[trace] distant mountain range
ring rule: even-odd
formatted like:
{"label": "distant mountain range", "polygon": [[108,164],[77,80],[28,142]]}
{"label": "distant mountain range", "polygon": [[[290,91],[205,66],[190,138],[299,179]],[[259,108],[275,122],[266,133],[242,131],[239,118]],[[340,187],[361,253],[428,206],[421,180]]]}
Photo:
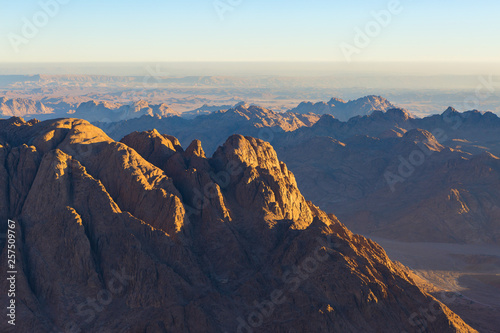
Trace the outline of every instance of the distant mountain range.
{"label": "distant mountain range", "polygon": [[20,117],[45,115],[53,113],[53,109],[45,106],[42,102],[29,99],[18,98],[12,99],[8,99],[4,97],[0,97],[0,116],[7,117],[15,116]]}
{"label": "distant mountain range", "polygon": [[9,99],[0,96],[0,116],[7,117],[14,116],[30,118],[36,117],[40,119],[51,119],[71,116],[90,121],[117,122],[121,120],[137,118],[142,116],[161,117],[180,116],[181,114],[173,110],[165,104],[151,105],[144,101],[138,101],[133,103],[125,104],[106,102],[101,102],[91,101],[74,104],[74,105],[52,99],[44,102],[21,98]]}
{"label": "distant mountain range", "polygon": [[206,151],[213,153],[225,140],[228,136],[237,133],[267,139],[274,135],[273,131],[293,131],[301,127],[311,126],[320,119],[320,115],[310,114],[278,113],[258,106],[239,103],[238,107],[227,110],[215,112],[192,119],[187,119],[179,117],[174,117],[158,119],[150,117],[144,117],[112,123],[96,122],[94,124],[106,131],[113,139],[119,140],[129,133],[136,131],[143,131],[155,129],[162,133],[170,133],[178,138],[183,146],[186,146],[195,139],[201,140]]}
{"label": "distant mountain range", "polygon": [[326,211],[334,211],[351,229],[364,234],[406,241],[468,243],[482,244],[487,243],[500,244],[500,159],[487,151],[476,155],[441,145],[430,132],[413,128],[400,137],[379,138],[366,136],[356,136],[340,141],[324,136],[313,137],[277,148],[278,154],[296,175],[299,186],[305,195]]}
{"label": "distant mountain range", "polygon": [[334,98],[327,102],[321,102],[315,103],[307,102],[303,102],[295,108],[290,110],[289,112],[302,114],[306,113],[325,114],[329,114],[340,120],[345,121],[353,117],[367,115],[374,111],[386,111],[395,108],[395,106],[383,97],[370,95],[356,100],[346,102],[346,101],[340,99]]}
{"label": "distant mountain range", "polygon": [[246,102],[241,102],[235,105],[219,105],[221,106],[213,105],[208,105],[206,104],[194,110],[190,111],[182,112],[181,117],[189,119],[195,118],[202,115],[207,115],[214,112],[221,111],[225,111],[238,106],[246,104],[244,103]]}
{"label": "distant mountain range", "polygon": [[[194,110],[181,113],[174,110],[164,103],[153,105],[142,100],[127,104],[98,101],[76,102],[71,104],[54,99],[39,101],[21,98],[9,99],[2,97],[0,101],[0,116],[6,117],[15,116],[30,118],[37,116],[42,119],[47,119],[71,116],[90,121],[111,122],[136,118],[145,115],[158,118],[162,117],[179,116],[189,119],[219,111],[224,111],[246,104],[242,102],[235,105],[204,105]],[[340,119],[345,120],[358,115],[365,115],[377,110],[384,111],[394,107],[391,103],[382,97],[368,96],[353,101],[345,102],[339,99],[333,98],[327,103],[321,102],[314,104],[310,102],[303,102],[297,107],[287,112],[292,113],[303,114],[312,113],[320,115],[325,114],[331,114]]]}
{"label": "distant mountain range", "polygon": [[79,105],[71,116],[93,122],[99,121],[104,122],[115,122],[128,119],[138,118],[142,116],[147,116],[161,118],[176,116],[180,116],[180,113],[173,110],[165,104],[151,105],[144,101],[140,101],[125,105],[113,103],[90,101]]}

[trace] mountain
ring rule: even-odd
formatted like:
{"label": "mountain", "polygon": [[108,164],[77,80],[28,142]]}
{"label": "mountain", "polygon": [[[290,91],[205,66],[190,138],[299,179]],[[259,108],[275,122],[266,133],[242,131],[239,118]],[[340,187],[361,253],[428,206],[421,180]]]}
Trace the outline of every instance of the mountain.
{"label": "mountain", "polygon": [[341,99],[333,98],[327,102],[320,102],[316,103],[308,102],[302,102],[295,108],[288,111],[292,113],[304,114],[313,113],[322,115],[325,114],[329,114],[342,121],[346,121],[353,117],[368,115],[374,111],[384,111],[395,108],[395,106],[383,97],[370,95],[356,100],[352,100],[347,102]]}
{"label": "mountain", "polygon": [[144,101],[140,100],[129,104],[125,104],[91,100],[86,102],[78,103],[70,103],[56,99],[49,99],[45,101],[38,101],[31,99],[16,98],[12,99],[8,99],[4,97],[0,97],[0,116],[7,117],[13,116],[30,118],[37,117],[45,119],[51,119],[65,117],[69,115],[90,121],[111,122],[116,122],[127,119],[137,118],[146,115],[152,117],[163,117],[180,116],[181,113],[173,110],[166,104],[151,105]]}
{"label": "mountain", "polygon": [[81,103],[76,109],[72,116],[94,122],[98,121],[103,122],[115,122],[127,119],[132,119],[147,115],[151,117],[163,117],[178,116],[181,114],[173,110],[165,104],[154,105],[150,105],[146,102],[141,100],[127,105],[123,105],[115,103],[90,101],[85,103]]}
{"label": "mountain", "polygon": [[[369,115],[354,117],[345,122],[328,115],[306,121],[298,115],[290,113],[281,114],[257,107],[242,105],[234,109],[188,120],[174,117],[154,121],[147,117],[111,124],[97,124],[117,140],[130,132],[157,129],[161,132],[171,134],[179,138],[182,145],[187,146],[194,139],[201,138],[206,152],[213,153],[226,137],[234,133],[253,136],[271,142],[279,156],[296,176],[300,188],[313,203],[328,211],[334,211],[351,228],[360,233],[400,240],[497,244],[500,240],[497,226],[500,188],[497,157],[500,157],[500,118],[490,112],[471,111],[460,113],[450,108],[441,114],[423,118],[414,118],[404,109],[391,109],[384,112],[375,111]],[[420,156],[419,142],[424,142],[425,160],[422,166],[415,168],[407,163],[411,157]],[[405,165],[412,175],[401,177],[398,170],[400,166],[405,176]]]}
{"label": "mountain", "polygon": [[30,115],[34,115],[49,114],[53,113],[53,109],[46,107],[43,103],[29,99],[17,98],[12,99],[8,99],[4,97],[0,97],[0,117],[10,117],[14,116],[21,117]]}
{"label": "mountain", "polygon": [[136,131],[145,131],[155,129],[162,133],[168,133],[178,138],[182,145],[186,146],[196,139],[201,140],[209,153],[213,153],[225,140],[229,136],[235,133],[257,137],[268,141],[273,138],[276,132],[282,132],[293,131],[299,128],[313,125],[319,119],[319,115],[305,115],[289,113],[280,113],[254,105],[239,104],[234,108],[224,111],[219,111],[203,116],[199,116],[193,119],[187,119],[176,117],[158,119],[150,117],[144,117],[112,123],[98,122],[93,123],[102,129],[114,139],[119,140],[129,133]]}
{"label": "mountain", "polygon": [[234,105],[219,105],[221,106],[213,105],[209,105],[205,104],[202,106],[194,110],[184,112],[180,115],[184,118],[191,119],[201,115],[207,115],[217,111],[222,111],[231,109],[245,104],[244,102],[241,102],[237,104],[233,106]]}
{"label": "mountain", "polygon": [[[384,331],[475,332],[453,312],[417,287],[405,270],[391,261],[375,242],[350,232],[334,215],[328,215],[304,199],[297,187],[294,177],[269,144],[255,138],[232,135],[210,158],[206,157],[199,141],[193,141],[185,151],[175,138],[155,131],[132,133],[116,143],[100,130],[84,120],[64,119],[39,122],[12,118],[0,121],[0,211],[2,221],[14,220],[16,235],[16,331],[30,332],[79,331],[94,332],[117,331],[142,332],[250,332],[259,330],[269,332],[309,331],[314,332],[380,332]],[[2,266],[7,267],[7,241],[2,239]],[[0,286],[6,291],[10,284],[3,269]],[[15,331],[3,319],[0,326],[3,332]],[[1,293],[0,302],[7,305],[7,293]],[[7,224],[2,222],[2,232],[6,232]]]}
{"label": "mountain", "polygon": [[388,110],[386,112],[374,111],[371,115],[354,117],[346,121],[341,121],[329,115],[323,115],[313,126],[301,128],[285,135],[277,134],[275,139],[283,141],[273,142],[276,146],[287,145],[287,140],[291,143],[296,143],[301,141],[323,136],[331,137],[340,141],[348,139],[354,136],[363,135],[380,138],[391,137],[402,137],[408,130],[419,129],[425,130],[435,135],[441,143],[453,148],[469,152],[474,154],[488,151],[500,156],[500,118],[492,112],[482,112],[475,110],[461,113],[450,107],[440,115],[435,115],[423,118],[413,118],[406,110],[397,108]]}
{"label": "mountain", "polygon": [[337,216],[356,232],[386,238],[406,241],[451,243],[500,244],[500,158],[487,152],[475,155],[441,145],[430,132],[414,128],[400,136],[381,138],[357,136],[341,141],[328,137],[316,137],[278,148],[278,154],[295,174],[299,185],[304,194],[323,209],[336,212]]}
{"label": "mountain", "polygon": [[451,147],[469,152],[475,154],[488,151],[500,157],[500,118],[495,114],[491,112],[482,112],[477,110],[467,111],[462,113],[451,107],[440,115],[435,115],[416,120],[416,127],[425,129],[442,137],[443,141]]}

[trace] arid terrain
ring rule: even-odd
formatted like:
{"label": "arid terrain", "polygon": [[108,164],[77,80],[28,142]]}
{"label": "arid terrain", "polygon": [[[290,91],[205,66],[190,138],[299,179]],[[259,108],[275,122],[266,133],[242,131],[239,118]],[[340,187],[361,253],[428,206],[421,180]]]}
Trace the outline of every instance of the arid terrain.
{"label": "arid terrain", "polygon": [[[203,106],[215,106],[216,110],[227,109],[242,101],[279,112],[283,112],[296,108],[301,102],[327,104],[332,98],[350,101],[368,95],[382,96],[389,100],[393,105],[407,109],[413,114],[421,117],[442,112],[450,105],[461,111],[477,109],[500,113],[500,77],[495,75],[447,75],[433,76],[389,74],[368,74],[364,72],[352,74],[318,71],[317,76],[298,75],[293,73],[267,75],[255,73],[238,76],[230,72],[224,76],[212,74],[224,72],[223,67],[210,71],[204,76],[197,75],[189,76],[175,75],[176,71],[174,67],[163,64],[150,64],[137,68],[133,76],[113,75],[51,75],[44,74],[26,75],[1,75],[12,70],[3,69],[0,63],[0,96],[9,99],[21,98],[43,103],[47,107],[64,113],[77,108],[79,104],[91,101],[128,105],[142,100],[152,104],[165,104],[179,114],[200,109],[204,112],[214,110]],[[44,68],[33,68],[34,73],[44,72]],[[0,116],[12,116],[0,112]],[[350,117],[338,117],[342,120],[346,120]],[[190,72],[187,67],[182,73]],[[15,115],[26,117],[25,113]],[[203,72],[203,68],[199,68],[197,72]]]}
{"label": "arid terrain", "polygon": [[[0,100],[0,109],[5,120],[0,120],[0,141],[3,161],[2,219],[17,219],[23,235],[21,249],[23,304],[20,314],[25,330],[82,332],[105,329],[159,331],[239,331],[320,330],[349,332],[385,330],[391,321],[391,331],[472,332],[498,332],[500,303],[500,119],[494,112],[458,111],[451,106],[434,115],[420,117],[380,96],[371,95],[347,101],[335,97],[313,102],[274,95],[235,94],[234,78],[205,78],[165,79],[161,89],[136,92],[137,78],[39,76],[12,78]],[[307,253],[315,253],[314,238],[336,239],[320,249],[336,260],[308,271],[304,263],[311,260]],[[296,281],[288,302],[275,301],[269,315],[261,307],[275,290],[286,291]],[[132,281],[117,296],[108,289],[119,269]],[[434,317],[422,312],[434,302],[430,295],[447,305]],[[106,292],[111,302],[94,306],[87,300]],[[140,321],[141,310],[151,313],[156,323]],[[50,275],[58,264],[68,272],[58,277]],[[355,234],[348,230],[367,236],[382,246]],[[68,245],[67,234],[78,242]],[[261,310],[255,318],[252,304]],[[69,259],[54,253],[69,253]],[[59,230],[56,237],[48,230]],[[133,308],[140,312],[130,317]],[[112,313],[113,322],[105,322]],[[44,245],[42,238],[54,245]]]}
{"label": "arid terrain", "polygon": [[[424,289],[432,294],[443,302],[470,324],[481,332],[497,332],[500,325],[500,319],[498,315],[500,311],[500,246],[461,244],[428,243],[422,242],[409,243],[374,237],[369,237],[382,246],[392,260],[403,262],[419,277],[423,279],[419,282],[415,279]],[[426,282],[431,282],[431,286],[426,286]]]}
{"label": "arid terrain", "polygon": [[[1,218],[16,220],[18,275],[17,329],[2,322],[1,331],[47,332],[114,331],[166,332],[171,331],[209,332],[259,330],[271,332],[308,331],[376,332],[395,331],[476,332],[462,319],[417,286],[405,268],[391,261],[380,246],[368,239],[351,233],[333,214],[327,214],[304,198],[298,188],[293,174],[279,158],[271,145],[255,138],[233,135],[208,159],[197,139],[184,150],[174,137],[154,131],[132,133],[119,142],[112,140],[101,130],[83,120],[71,119],[26,122],[18,117],[0,121],[0,175],[2,179],[0,193]],[[2,264],[6,264],[6,241],[3,242]],[[2,288],[7,288],[7,280],[3,272]],[[8,301],[3,294],[0,301],[4,304]]]}

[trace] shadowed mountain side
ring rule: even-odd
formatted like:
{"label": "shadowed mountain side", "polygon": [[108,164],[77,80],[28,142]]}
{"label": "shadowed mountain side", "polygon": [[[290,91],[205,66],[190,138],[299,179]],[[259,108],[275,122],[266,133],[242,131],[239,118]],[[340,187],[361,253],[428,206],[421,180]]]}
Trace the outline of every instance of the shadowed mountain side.
{"label": "shadowed mountain side", "polygon": [[429,116],[421,119],[412,117],[405,109],[391,109],[385,112],[376,111],[367,116],[354,117],[345,122],[336,119],[330,115],[324,115],[313,126],[301,128],[286,134],[278,133],[272,142],[275,147],[283,147],[320,136],[327,136],[342,141],[357,135],[364,135],[381,138],[392,137],[400,137],[406,132],[412,129],[422,129],[430,132],[439,139],[440,143],[450,147],[473,153],[478,153],[488,151],[496,155],[500,155],[500,117],[490,112],[471,111],[460,113],[450,107],[440,115]]}
{"label": "shadowed mountain side", "polygon": [[[423,327],[432,332],[474,332],[458,316],[419,289],[402,269],[390,261],[381,247],[366,238],[352,234],[332,215],[327,215],[302,197],[290,172],[269,144],[250,137],[232,136],[208,160],[198,140],[183,151],[175,138],[154,132],[130,134],[119,144],[85,121],[74,119],[40,122],[12,118],[0,121],[0,201],[2,220],[16,220],[17,250],[17,331],[36,332],[69,331],[212,332],[261,330],[269,332],[310,331],[374,332],[385,331],[412,331]],[[6,242],[2,240],[1,264],[6,266]],[[6,290],[8,282],[3,272],[0,286]],[[0,329],[8,332],[13,330],[3,320]],[[6,304],[6,294],[1,294],[0,303]]]}
{"label": "shadowed mountain side", "polygon": [[351,228],[357,232],[392,239],[435,242],[500,243],[500,159],[488,153],[474,155],[442,146],[429,132],[421,130],[410,130],[401,137],[389,138],[373,138],[365,136],[356,136],[342,142],[328,137],[316,137],[295,145],[291,145],[278,149],[279,155],[295,173],[300,188],[307,197],[327,211],[333,211]]}

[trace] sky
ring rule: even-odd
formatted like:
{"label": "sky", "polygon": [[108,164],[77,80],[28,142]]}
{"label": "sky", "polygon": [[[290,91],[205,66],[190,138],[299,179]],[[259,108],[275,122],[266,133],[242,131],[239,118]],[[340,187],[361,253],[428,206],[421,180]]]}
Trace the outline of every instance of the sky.
{"label": "sky", "polygon": [[360,62],[437,62],[494,63],[500,61],[500,45],[498,41],[500,4],[499,0],[417,0],[354,1],[326,0],[190,0],[172,1],[168,0],[114,1],[38,0],[10,1],[0,0],[0,63],[25,62],[146,62],[195,61],[320,62],[344,62],[348,64]]}

